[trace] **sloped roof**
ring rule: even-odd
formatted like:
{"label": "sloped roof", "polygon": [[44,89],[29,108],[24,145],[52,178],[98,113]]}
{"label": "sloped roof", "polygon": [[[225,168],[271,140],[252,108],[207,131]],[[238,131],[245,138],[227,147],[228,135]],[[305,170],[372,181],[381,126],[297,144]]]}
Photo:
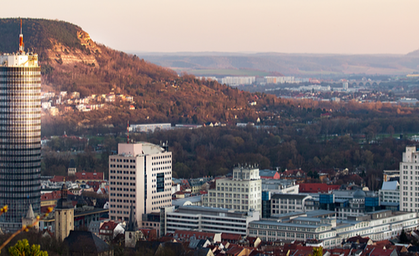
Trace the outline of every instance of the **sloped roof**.
{"label": "sloped roof", "polygon": [[274,177],[277,173],[277,171],[275,170],[262,169],[264,170],[259,170],[259,176],[270,177]]}
{"label": "sloped roof", "polygon": [[330,185],[323,183],[303,183],[299,184],[299,189],[300,193],[313,193],[311,192],[318,193],[318,192],[323,193],[328,192],[332,190],[338,190],[340,187],[340,185]]}
{"label": "sloped roof", "polygon": [[392,254],[395,249],[384,249],[376,247],[370,252],[369,256],[388,256]]}
{"label": "sloped roof", "polygon": [[55,176],[51,179],[49,180],[52,182],[57,182],[70,181],[74,181],[75,179],[75,177],[73,176],[65,176],[53,175]]}
{"label": "sloped roof", "polygon": [[386,182],[383,182],[382,187],[381,189],[384,190],[397,190],[398,182],[399,181],[390,181]]}
{"label": "sloped roof", "polygon": [[174,233],[174,237],[181,238],[190,238],[194,236],[197,239],[206,239],[210,238],[212,240],[214,239],[215,233],[203,232],[192,231],[180,230],[176,230]]}
{"label": "sloped roof", "polygon": [[[57,199],[57,200],[61,198],[61,190],[56,190],[58,191],[53,191],[49,193],[45,193],[41,195],[41,201],[44,200],[53,200]],[[69,191],[66,193],[69,195],[75,195]]]}
{"label": "sloped roof", "polygon": [[230,255],[237,255],[242,252],[244,248],[239,246],[234,246],[232,247],[227,250],[227,254]]}
{"label": "sloped roof", "polygon": [[222,233],[221,236],[221,240],[233,240],[238,241],[242,239],[240,238],[242,238],[240,234],[236,234]]}
{"label": "sloped roof", "polygon": [[26,214],[26,218],[30,219],[34,219],[35,217],[32,206],[32,204],[30,204],[28,210]]}
{"label": "sloped roof", "polygon": [[295,169],[293,170],[287,170],[282,173],[281,176],[296,176],[298,174],[304,176],[307,174],[303,171],[299,169]]}
{"label": "sloped roof", "polygon": [[359,243],[361,244],[366,243],[371,239],[368,237],[362,237],[358,235],[359,236],[356,236],[349,238],[345,241],[350,242],[352,243],[353,242]]}
{"label": "sloped roof", "polygon": [[77,172],[75,175],[77,180],[103,180],[104,178],[103,172]]}
{"label": "sloped roof", "polygon": [[110,246],[98,237],[92,233],[88,231],[76,231],[72,230],[67,238],[65,238],[64,242],[69,248],[70,252],[87,253],[94,253],[96,254],[111,250]]}
{"label": "sloped roof", "polygon": [[102,226],[101,225],[100,230],[111,230],[113,231],[116,227],[119,224],[114,222],[114,221],[106,221],[108,222],[104,222]]}

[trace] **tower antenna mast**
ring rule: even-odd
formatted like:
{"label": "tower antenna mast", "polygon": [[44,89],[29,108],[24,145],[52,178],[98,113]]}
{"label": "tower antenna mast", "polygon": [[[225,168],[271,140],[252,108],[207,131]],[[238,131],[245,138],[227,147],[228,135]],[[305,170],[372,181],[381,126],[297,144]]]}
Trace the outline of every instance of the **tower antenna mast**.
{"label": "tower antenna mast", "polygon": [[23,39],[22,24],[22,18],[20,21],[20,28],[19,43],[19,53],[24,53],[24,46]]}
{"label": "tower antenna mast", "polygon": [[127,122],[127,144],[129,144],[129,119]]}

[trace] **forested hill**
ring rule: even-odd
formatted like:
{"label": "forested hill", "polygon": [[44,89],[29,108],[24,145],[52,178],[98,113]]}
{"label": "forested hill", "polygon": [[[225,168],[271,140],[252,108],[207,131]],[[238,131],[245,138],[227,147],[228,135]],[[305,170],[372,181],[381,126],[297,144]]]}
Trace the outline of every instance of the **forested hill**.
{"label": "forested hill", "polygon": [[[77,91],[84,97],[94,94],[106,94],[111,92],[133,96],[136,110],[128,111],[128,105],[119,104],[100,110],[88,112],[69,112],[57,117],[47,117],[43,124],[52,122],[56,124],[60,123],[66,126],[76,127],[82,122],[93,126],[102,123],[124,126],[127,120],[134,122],[168,122],[199,123],[219,121],[223,122],[254,121],[260,116],[256,113],[258,106],[249,106],[249,102],[256,100],[274,102],[275,97],[271,95],[256,95],[230,88],[213,81],[201,81],[190,75],[179,76],[173,71],[145,61],[138,56],[126,54],[96,43],[90,38],[89,34],[76,25],[61,21],[38,19],[23,19],[23,29],[24,41],[26,50],[38,53],[43,76],[42,81],[43,91]],[[18,42],[20,19],[0,19],[0,52],[16,52],[18,48]]]}

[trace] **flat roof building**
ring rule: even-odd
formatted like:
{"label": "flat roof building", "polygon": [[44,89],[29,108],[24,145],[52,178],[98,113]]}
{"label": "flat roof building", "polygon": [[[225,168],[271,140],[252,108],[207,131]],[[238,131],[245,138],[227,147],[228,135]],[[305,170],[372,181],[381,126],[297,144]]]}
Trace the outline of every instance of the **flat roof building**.
{"label": "flat roof building", "polygon": [[251,221],[259,220],[260,215],[258,211],[249,211],[231,210],[223,208],[196,206],[181,206],[175,211],[166,213],[166,233],[173,233],[177,230],[192,230],[204,232],[238,234],[245,236],[247,231],[248,225]]}
{"label": "flat roof building", "polygon": [[241,211],[249,211],[251,210],[258,211],[261,215],[262,211],[261,195],[262,191],[262,183],[259,174],[259,169],[248,166],[249,167],[237,167],[233,169],[233,178],[217,179],[216,181],[216,185],[215,189],[209,189],[208,194],[204,195],[202,204],[205,206],[231,209]]}
{"label": "flat roof building", "polygon": [[165,148],[145,142],[133,144],[122,143],[118,144],[118,154],[109,156],[110,216],[111,220],[123,222],[129,220],[130,208],[131,203],[133,204],[134,214],[137,222],[141,226],[142,215],[154,212],[160,212],[160,208],[164,207],[168,207],[172,205],[171,187],[172,187],[172,153]]}
{"label": "flat roof building", "polygon": [[419,223],[419,219],[417,213],[413,212],[395,212],[384,210],[369,213],[363,216],[350,217],[346,220],[338,220],[332,215],[336,214],[332,211],[323,211],[313,211],[305,213],[289,213],[286,215],[280,215],[274,218],[260,220],[249,223],[248,235],[253,237],[257,236],[266,241],[289,240],[305,241],[311,239],[319,240],[325,248],[330,248],[341,244],[342,240],[359,235],[363,237],[367,236],[376,241],[389,239],[399,234],[401,230],[410,231],[416,229]]}

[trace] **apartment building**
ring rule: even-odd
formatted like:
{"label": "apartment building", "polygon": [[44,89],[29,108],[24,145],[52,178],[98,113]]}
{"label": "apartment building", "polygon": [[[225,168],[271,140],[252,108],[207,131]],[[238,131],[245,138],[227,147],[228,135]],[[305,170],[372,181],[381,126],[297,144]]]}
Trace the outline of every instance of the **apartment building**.
{"label": "apartment building", "polygon": [[132,144],[124,143],[118,144],[118,155],[109,155],[109,172],[110,206],[109,211],[110,219],[116,221],[129,221],[130,205],[133,204],[134,214],[138,224],[141,226],[142,215],[154,212],[160,212],[160,208],[171,206],[172,166],[172,153],[165,148],[146,142]]}
{"label": "apartment building", "polygon": [[235,210],[248,211],[252,210],[257,211],[262,214],[261,194],[262,190],[262,182],[259,175],[259,169],[251,167],[237,167],[233,169],[233,177],[231,178],[220,179],[216,180],[216,185],[215,189],[210,189],[207,195],[203,195],[203,206],[232,209]]}

